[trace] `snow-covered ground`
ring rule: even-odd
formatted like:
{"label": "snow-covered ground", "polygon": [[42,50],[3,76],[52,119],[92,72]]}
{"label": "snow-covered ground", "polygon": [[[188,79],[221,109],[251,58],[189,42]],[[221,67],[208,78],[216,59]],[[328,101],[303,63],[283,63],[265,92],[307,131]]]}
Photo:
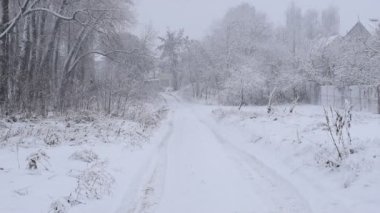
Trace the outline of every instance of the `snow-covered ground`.
{"label": "snow-covered ground", "polygon": [[[340,163],[339,168],[328,166],[325,162],[336,161],[337,155],[329,134],[324,128],[325,118],[322,106],[297,106],[293,115],[288,112],[290,106],[276,106],[274,114],[269,116],[265,107],[253,107],[243,108],[241,112],[235,108],[227,107],[200,107],[199,111],[203,118],[210,112],[216,120],[208,122],[210,126],[227,142],[244,155],[254,158],[291,184],[308,204],[312,212],[329,212],[356,213],[363,212],[374,213],[379,211],[380,204],[380,116],[378,115],[354,112],[351,133],[354,153]],[[288,212],[286,211],[274,211],[278,212]]]}
{"label": "snow-covered ground", "polygon": [[[232,107],[209,106],[185,102],[174,96],[166,96],[170,109],[165,120],[156,128],[150,128],[144,132],[142,126],[132,122],[112,118],[85,122],[79,122],[50,120],[31,124],[22,124],[20,128],[11,127],[14,132],[1,135],[9,140],[0,150],[0,212],[48,212],[50,205],[58,200],[69,212],[88,213],[136,213],[145,212],[172,213],[208,213],[212,212],[225,213],[310,213],[376,213],[380,207],[380,131],[380,116],[355,112],[352,127],[353,148],[355,152],[336,167],[327,166],[326,162],[336,159],[336,154],[328,134],[323,128],[324,116],[321,106],[298,106],[292,115],[282,106],[275,106],[275,114],[267,115],[265,106],[244,108],[240,111]],[[33,171],[26,169],[28,155],[40,151],[42,167]],[[54,138],[48,129],[53,127],[58,138],[65,138],[60,145],[45,145]],[[44,153],[50,157],[45,162]],[[70,194],[71,204],[66,203]],[[35,135],[45,136],[40,138]]]}
{"label": "snow-covered ground", "polygon": [[[138,118],[128,120],[94,115],[86,113],[68,117],[56,117],[43,120],[23,120],[14,122],[0,119],[0,213],[48,212],[114,212],[125,200],[126,193],[136,194],[130,186],[143,171],[151,155],[156,152],[156,141],[160,141],[167,129],[166,107],[160,102],[150,107],[133,109],[132,115],[138,114]],[[36,161],[37,169],[29,169],[30,160]]]}

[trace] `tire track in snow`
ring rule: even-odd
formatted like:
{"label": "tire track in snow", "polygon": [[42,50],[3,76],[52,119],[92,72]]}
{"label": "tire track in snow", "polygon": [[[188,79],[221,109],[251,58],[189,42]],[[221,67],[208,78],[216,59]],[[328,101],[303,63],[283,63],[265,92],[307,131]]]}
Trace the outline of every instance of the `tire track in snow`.
{"label": "tire track in snow", "polygon": [[147,213],[154,212],[154,208],[158,205],[164,187],[165,181],[165,176],[167,160],[167,143],[173,133],[173,125],[171,121],[169,124],[169,129],[160,142],[156,149],[151,153],[153,154],[139,171],[136,175],[133,181],[129,184],[129,188],[125,195],[121,205],[115,213]]}
{"label": "tire track in snow", "polygon": [[159,153],[157,157],[153,159],[155,165],[152,173],[149,174],[147,181],[145,181],[143,187],[139,190],[138,198],[133,207],[127,213],[149,213],[154,212],[155,208],[159,203],[160,199],[162,195],[165,181],[165,177],[167,161],[167,152],[166,145],[162,144],[160,148]]}
{"label": "tire track in snow", "polygon": [[[169,130],[161,140],[158,146],[154,156],[149,160],[147,167],[142,168],[144,172],[137,176],[137,178],[142,177],[143,181],[140,181],[139,187],[136,193],[136,200],[131,204],[127,213],[153,213],[156,209],[160,202],[165,186],[165,179],[167,167],[168,155],[168,144],[173,134],[174,130],[173,117],[175,113],[172,111],[170,117]],[[174,110],[177,108],[179,103],[181,102],[178,97],[170,93],[161,94],[164,99],[166,103],[171,102],[172,108]]]}
{"label": "tire track in snow", "polygon": [[204,121],[198,118],[205,127],[210,130],[217,140],[224,148],[225,151],[232,156],[237,166],[251,178],[254,189],[252,190],[257,190],[261,192],[263,196],[270,195],[269,200],[271,200],[275,208],[274,213],[311,213],[312,211],[308,202],[304,199],[293,185],[264,164],[264,163],[260,161],[254,156],[236,147],[222,137],[217,131]]}

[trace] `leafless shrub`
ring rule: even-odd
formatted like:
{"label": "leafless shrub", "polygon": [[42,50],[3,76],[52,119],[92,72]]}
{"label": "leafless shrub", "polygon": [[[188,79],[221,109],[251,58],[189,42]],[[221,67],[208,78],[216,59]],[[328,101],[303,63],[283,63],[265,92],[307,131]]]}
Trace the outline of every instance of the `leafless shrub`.
{"label": "leafless shrub", "polygon": [[137,110],[135,111],[134,120],[140,124],[143,129],[144,132],[150,128],[155,127],[157,126],[160,120],[164,117],[168,110],[166,108],[162,108],[156,111],[152,111],[143,107],[139,110]]}
{"label": "leafless shrub", "polygon": [[3,141],[4,143],[8,142],[8,140],[14,137],[19,136],[23,134],[24,134],[24,129],[22,128],[20,128],[9,126],[7,130],[8,131],[0,132],[1,136],[0,134],[0,145]]}
{"label": "leafless shrub", "polygon": [[81,150],[83,151],[78,151],[74,153],[70,156],[70,159],[75,160],[82,161],[87,163],[91,163],[99,159],[98,155],[91,150]]}
{"label": "leafless shrub", "polygon": [[347,103],[344,110],[337,110],[332,107],[328,110],[324,109],[326,123],[324,125],[330,136],[338,155],[338,160],[342,160],[350,154],[354,153],[349,147],[352,143],[350,131],[352,119],[352,106]]}
{"label": "leafless shrub", "polygon": [[106,171],[104,167],[104,163],[98,163],[93,165],[89,168],[84,171],[78,176],[77,181],[77,187],[75,191],[77,198],[76,200],[91,199],[100,199],[105,196],[110,195],[112,190],[112,187],[115,181],[111,174]]}
{"label": "leafless shrub", "polygon": [[50,158],[44,151],[40,150],[39,151],[30,155],[29,156],[26,160],[27,160],[28,164],[27,168],[30,170],[36,170],[42,167],[46,170],[50,170],[48,169],[49,161]]}
{"label": "leafless shrub", "polygon": [[51,130],[49,130],[45,138],[44,139],[45,144],[49,145],[50,146],[55,146],[60,144],[60,140],[57,134],[51,132]]}

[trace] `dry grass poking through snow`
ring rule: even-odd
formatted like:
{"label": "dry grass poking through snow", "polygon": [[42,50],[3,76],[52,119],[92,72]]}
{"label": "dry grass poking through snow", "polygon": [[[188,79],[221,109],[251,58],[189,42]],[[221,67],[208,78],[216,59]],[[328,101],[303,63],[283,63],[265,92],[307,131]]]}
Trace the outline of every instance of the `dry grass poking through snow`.
{"label": "dry grass poking through snow", "polygon": [[163,103],[150,104],[131,106],[123,117],[104,116],[88,112],[79,113],[64,117],[50,117],[46,119],[32,119],[16,118],[0,120],[0,189],[0,197],[9,197],[8,204],[0,203],[0,212],[41,212],[66,213],[75,206],[79,206],[94,200],[100,200],[112,194],[115,183],[114,174],[121,175],[118,171],[124,166],[116,160],[128,159],[128,153],[141,150],[148,143],[152,134],[166,114],[166,110]]}
{"label": "dry grass poking through snow", "polygon": [[[335,134],[336,129],[331,129],[334,137],[337,141],[339,148],[345,156],[340,158],[337,153],[336,148],[332,142],[331,133],[326,127],[326,116],[322,107],[316,106],[298,106],[293,113],[289,113],[288,106],[276,106],[273,113],[268,114],[265,107],[252,107],[244,108],[240,111],[235,108],[226,107],[213,110],[212,114],[217,121],[228,126],[234,126],[244,130],[248,134],[247,139],[252,146],[256,145],[268,148],[273,151],[273,155],[282,156],[284,161],[288,162],[296,167],[300,167],[319,168],[320,172],[335,173],[332,178],[341,179],[338,181],[344,188],[350,187],[353,183],[358,182],[362,184],[369,181],[375,182],[379,185],[379,181],[374,180],[375,176],[379,175],[380,167],[380,116],[366,113],[349,112],[349,118],[337,118],[340,121],[344,119],[345,125]],[[336,118],[336,112],[333,109],[329,118]],[[330,120],[330,127],[333,128],[335,120]],[[341,110],[335,110],[343,115],[348,113]],[[343,136],[346,138],[343,145],[341,139]],[[349,126],[350,129],[344,129]],[[335,125],[344,123],[342,122]]]}

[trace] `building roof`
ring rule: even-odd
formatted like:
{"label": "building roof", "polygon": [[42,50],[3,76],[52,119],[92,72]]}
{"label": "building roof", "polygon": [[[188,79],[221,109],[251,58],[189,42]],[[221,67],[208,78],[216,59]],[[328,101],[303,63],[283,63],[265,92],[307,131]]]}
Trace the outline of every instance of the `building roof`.
{"label": "building roof", "polygon": [[359,20],[352,29],[346,34],[345,38],[349,39],[353,39],[357,40],[360,39],[365,39],[365,40],[372,36],[371,35],[371,34],[366,28]]}

